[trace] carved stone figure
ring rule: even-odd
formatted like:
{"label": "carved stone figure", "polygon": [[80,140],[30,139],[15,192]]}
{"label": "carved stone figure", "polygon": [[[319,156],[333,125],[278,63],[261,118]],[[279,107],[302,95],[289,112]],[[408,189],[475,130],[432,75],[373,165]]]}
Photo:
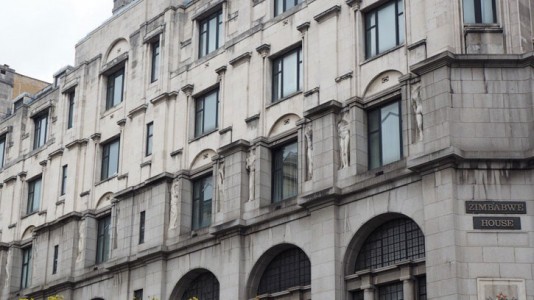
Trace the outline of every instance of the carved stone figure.
{"label": "carved stone figure", "polygon": [[313,173],[313,134],[312,127],[311,125],[306,127],[304,135],[305,140],[306,162],[307,180],[308,180],[312,179]]}
{"label": "carved stone figure", "polygon": [[224,200],[224,195],[225,185],[224,187],[225,181],[225,169],[224,162],[220,162],[222,163],[219,163],[217,180],[218,178],[218,193],[219,195],[217,203],[218,203],[217,211],[221,210],[222,201]]}
{"label": "carved stone figure", "polygon": [[5,275],[6,273],[4,285],[6,288],[9,284],[9,281],[11,277],[11,269],[12,265],[11,252],[12,252],[10,248],[7,253],[7,256],[5,270]]}
{"label": "carved stone figure", "polygon": [[256,150],[252,149],[249,154],[246,161],[246,167],[249,172],[249,201],[250,201],[254,200],[255,194],[255,163],[256,157],[254,151]]}
{"label": "carved stone figure", "polygon": [[178,180],[174,180],[172,187],[171,196],[170,211],[169,226],[169,230],[174,229],[177,227],[178,217],[178,207],[179,203],[180,189]]}
{"label": "carved stone figure", "polygon": [[80,225],[79,226],[78,248],[77,256],[76,261],[79,262],[82,260],[82,255],[85,249],[85,221],[81,221]]}
{"label": "carved stone figure", "polygon": [[349,166],[350,161],[349,160],[349,152],[350,136],[350,132],[348,124],[345,120],[341,120],[338,124],[338,130],[340,150],[341,166],[340,168],[343,169]]}
{"label": "carved stone figure", "polygon": [[419,142],[423,140],[423,111],[422,107],[421,90],[421,86],[419,85],[413,89],[412,94],[412,107],[414,111],[415,116],[417,125],[417,130],[419,138]]}

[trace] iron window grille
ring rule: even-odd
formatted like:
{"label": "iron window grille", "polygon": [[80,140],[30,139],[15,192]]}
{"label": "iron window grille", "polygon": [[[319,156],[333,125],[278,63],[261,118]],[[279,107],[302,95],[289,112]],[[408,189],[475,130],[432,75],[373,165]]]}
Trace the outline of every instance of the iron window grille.
{"label": "iron window grille", "polygon": [[104,180],[118,173],[119,160],[120,142],[119,138],[114,140],[107,143],[102,146],[102,159],[101,176],[101,180]]}
{"label": "iron window grille", "polygon": [[107,86],[106,105],[106,109],[109,109],[118,105],[123,101],[124,81],[124,67],[107,76]]}
{"label": "iron window grille", "polygon": [[290,9],[296,6],[304,0],[275,0],[274,5],[275,3],[274,10],[274,15],[277,16]]}
{"label": "iron window grille", "polygon": [[366,13],[365,18],[365,32],[366,58],[372,57],[403,43],[404,41],[404,13],[403,0],[394,0],[388,2],[381,6]]}
{"label": "iron window grille", "polygon": [[199,275],[191,281],[191,283],[185,291],[181,299],[186,300],[195,299],[193,298],[204,300],[219,300],[219,283],[217,279],[211,272],[206,272]]}
{"label": "iron window grille", "polygon": [[152,43],[151,44],[151,73],[150,77],[151,83],[157,81],[159,76],[160,62],[159,64],[160,58],[160,42],[159,40]]}
{"label": "iron window grille", "polygon": [[41,193],[41,187],[42,181],[41,177],[39,177],[28,182],[28,193],[27,204],[26,213],[29,214],[33,213],[39,210],[40,199]]}
{"label": "iron window grille", "polygon": [[294,143],[288,144],[273,150],[272,179],[272,202],[275,203],[296,196],[298,192],[298,145],[295,141]]}
{"label": "iron window grille", "polygon": [[21,289],[25,289],[25,288],[29,287],[31,276],[31,270],[32,252],[32,248],[31,246],[22,249],[22,256],[21,277],[21,283],[20,285]]}
{"label": "iron window grille", "polygon": [[469,24],[489,24],[497,22],[496,5],[496,0],[463,0],[464,23]]}
{"label": "iron window grille", "polygon": [[198,179],[193,182],[193,204],[192,227],[193,230],[206,227],[211,224],[212,208],[213,184],[213,177],[211,176]]}
{"label": "iron window grille", "polygon": [[41,147],[45,144],[47,140],[48,114],[43,114],[36,116],[34,119],[34,138],[33,149],[36,149]]}
{"label": "iron window grille", "polygon": [[299,47],[273,60],[272,67],[272,102],[277,102],[301,90],[302,89],[303,73],[302,48]]}
{"label": "iron window grille", "polygon": [[373,169],[400,160],[402,156],[401,112],[400,101],[396,101],[373,110],[368,113],[368,121],[369,169]]}
{"label": "iron window grille", "polygon": [[199,58],[200,58],[212,52],[221,46],[223,42],[222,23],[222,10],[219,10],[199,22],[200,31],[199,40]]}
{"label": "iron window grille", "polygon": [[294,287],[303,287],[311,284],[311,267],[310,262],[306,254],[300,248],[291,248],[280,253],[271,261],[265,270],[260,280],[257,293],[258,295],[269,294],[287,290]]}
{"label": "iron window grille", "polygon": [[195,100],[195,137],[201,136],[203,134],[215,130],[218,126],[218,90],[215,90],[200,97]]}
{"label": "iron window grille", "polygon": [[98,220],[97,237],[97,248],[96,263],[98,264],[107,261],[109,258],[110,250],[110,246],[111,216],[107,216],[102,218]]}

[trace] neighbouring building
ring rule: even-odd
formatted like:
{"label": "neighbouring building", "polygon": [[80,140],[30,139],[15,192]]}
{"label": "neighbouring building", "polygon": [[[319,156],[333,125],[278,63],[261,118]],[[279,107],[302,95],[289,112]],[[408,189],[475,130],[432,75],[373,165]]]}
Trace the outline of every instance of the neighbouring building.
{"label": "neighbouring building", "polygon": [[76,45],[75,64],[55,73],[55,83],[36,93],[24,94],[25,100],[0,121],[0,282],[2,299],[62,297],[66,299],[235,300],[255,299],[426,300],[534,300],[534,2],[527,0],[204,0],[116,0],[112,17]]}

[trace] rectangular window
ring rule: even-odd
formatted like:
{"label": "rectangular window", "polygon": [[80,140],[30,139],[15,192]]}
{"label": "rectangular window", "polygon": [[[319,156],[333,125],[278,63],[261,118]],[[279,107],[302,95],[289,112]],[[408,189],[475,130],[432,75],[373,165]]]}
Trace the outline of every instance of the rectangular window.
{"label": "rectangular window", "polygon": [[119,159],[119,145],[120,139],[118,138],[114,140],[107,143],[102,146],[102,159],[101,176],[101,180],[106,179],[118,173]]}
{"label": "rectangular window", "polygon": [[194,181],[193,184],[193,205],[192,228],[193,230],[209,226],[211,223],[212,207],[213,185],[213,180],[212,176],[208,176]]}
{"label": "rectangular window", "polygon": [[274,9],[275,13],[274,15],[276,16],[290,9],[303,1],[304,0],[275,0],[275,7]]}
{"label": "rectangular window", "polygon": [[416,276],[417,288],[417,292],[418,296],[417,300],[427,300],[427,294],[426,281],[426,277],[424,274],[423,276],[417,277]]}
{"label": "rectangular window", "polygon": [[41,193],[41,185],[42,181],[41,177],[39,177],[28,182],[28,195],[26,213],[30,214],[39,210],[40,199]]}
{"label": "rectangular window", "polygon": [[73,127],[74,108],[74,104],[75,92],[73,91],[69,93],[68,94],[68,110],[67,125],[67,129],[69,129]]}
{"label": "rectangular window", "polygon": [[489,24],[497,22],[496,9],[496,0],[463,0],[464,23],[469,24]]}
{"label": "rectangular window", "polygon": [[110,250],[110,246],[111,216],[107,216],[98,220],[97,245],[97,250],[96,263],[98,264],[107,261],[109,258]]}
{"label": "rectangular window", "polygon": [[57,272],[58,261],[59,249],[59,245],[55,245],[54,247],[53,262],[52,274],[56,274]]}
{"label": "rectangular window", "polygon": [[366,58],[369,58],[392,48],[403,43],[404,41],[404,15],[403,0],[393,0],[365,14],[365,26],[366,54]]}
{"label": "rectangular window", "polygon": [[151,46],[151,51],[152,55],[151,60],[151,74],[150,79],[151,77],[151,83],[156,81],[157,80],[158,80],[160,64],[159,62],[160,52],[160,44],[159,40],[157,41],[152,43]]}
{"label": "rectangular window", "polygon": [[106,109],[112,108],[119,104],[123,101],[124,77],[124,68],[123,68],[107,76],[107,86],[106,105]]}
{"label": "rectangular window", "polygon": [[400,100],[373,110],[368,113],[368,121],[369,169],[373,169],[399,160],[401,159],[402,151],[401,126]]}
{"label": "rectangular window", "polygon": [[143,300],[143,289],[138,289],[140,290],[135,290],[134,292],[134,296],[133,300]]}
{"label": "rectangular window", "polygon": [[203,134],[211,131],[216,129],[218,125],[218,90],[216,90],[196,99],[195,104],[195,138]]}
{"label": "rectangular window", "polygon": [[152,154],[153,140],[153,122],[151,122],[147,124],[146,143],[145,156],[148,156]]}
{"label": "rectangular window", "polygon": [[222,10],[219,10],[199,22],[200,31],[199,40],[199,58],[204,56],[210,53],[215,50],[221,46],[223,42],[222,27]]}
{"label": "rectangular window", "polygon": [[68,166],[66,165],[65,164],[62,168],[62,177],[61,186],[60,195],[65,195],[66,191],[66,187],[67,177]]}
{"label": "rectangular window", "polygon": [[384,285],[378,287],[378,299],[381,300],[402,300],[404,299],[403,292],[403,284],[402,282],[398,282],[396,283]]}
{"label": "rectangular window", "polygon": [[33,149],[36,149],[41,147],[46,143],[47,137],[47,128],[48,114],[41,114],[41,115],[34,117],[34,140]]}
{"label": "rectangular window", "polygon": [[140,212],[140,216],[139,231],[139,244],[143,244],[145,239],[145,211],[141,211],[143,212]]}
{"label": "rectangular window", "polygon": [[272,172],[272,202],[275,203],[293,197],[297,195],[298,179],[298,144],[295,142],[286,145],[274,150],[272,157],[273,161]]}
{"label": "rectangular window", "polygon": [[31,276],[31,266],[32,252],[32,248],[31,246],[22,249],[22,258],[21,279],[21,289],[25,289],[25,288],[29,287]]}
{"label": "rectangular window", "polygon": [[301,90],[303,77],[302,54],[302,49],[298,48],[283,55],[283,56],[273,60],[272,73],[272,101],[276,102],[296,92]]}
{"label": "rectangular window", "polygon": [[6,135],[2,135],[1,137],[0,135],[0,167],[1,169],[4,165],[5,154],[6,142]]}

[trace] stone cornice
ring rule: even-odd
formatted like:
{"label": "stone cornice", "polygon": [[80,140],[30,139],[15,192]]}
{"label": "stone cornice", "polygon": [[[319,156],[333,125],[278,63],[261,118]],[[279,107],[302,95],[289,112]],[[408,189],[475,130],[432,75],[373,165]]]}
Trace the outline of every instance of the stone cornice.
{"label": "stone cornice", "polygon": [[339,5],[334,5],[326,10],[314,16],[314,20],[320,23],[321,22],[325,19],[335,14],[336,16],[341,10],[341,6]]}
{"label": "stone cornice", "polygon": [[126,198],[130,196],[137,191],[144,188],[162,181],[172,181],[174,177],[171,173],[165,172],[157,175],[148,179],[141,183],[135,186],[132,186],[117,192],[112,196],[119,201]]}
{"label": "stone cornice", "polygon": [[316,119],[326,114],[331,113],[337,113],[342,109],[343,105],[339,102],[335,100],[331,100],[327,102],[319,105],[304,112],[304,117],[311,119]]}
{"label": "stone cornice", "polygon": [[148,105],[147,104],[143,104],[136,107],[131,110],[130,111],[127,116],[131,119],[136,115],[140,113],[145,113],[148,107]]}
{"label": "stone cornice", "polygon": [[252,52],[246,52],[236,57],[229,61],[229,64],[233,66],[233,67],[241,62],[248,61],[250,61],[251,55],[252,57]]}
{"label": "stone cornice", "polygon": [[241,139],[233,142],[220,148],[219,147],[218,154],[222,156],[226,156],[235,153],[239,151],[248,151],[250,147],[250,143],[245,140]]}
{"label": "stone cornice", "polygon": [[53,228],[55,225],[64,224],[69,222],[76,221],[80,220],[82,217],[82,213],[74,211],[60,217],[50,222],[35,227],[34,232],[36,234],[40,231],[41,231]]}

